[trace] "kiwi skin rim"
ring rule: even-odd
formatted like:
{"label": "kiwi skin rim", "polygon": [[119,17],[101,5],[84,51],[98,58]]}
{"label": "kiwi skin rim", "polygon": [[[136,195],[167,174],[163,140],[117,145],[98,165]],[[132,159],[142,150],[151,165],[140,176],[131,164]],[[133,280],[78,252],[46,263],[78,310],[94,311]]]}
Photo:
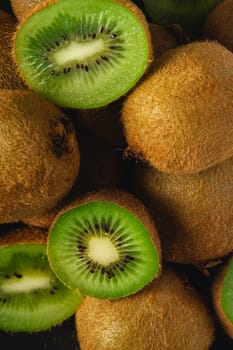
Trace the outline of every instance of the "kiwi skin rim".
{"label": "kiwi skin rim", "polygon": [[[158,258],[158,272],[155,278],[157,278],[160,276],[162,269],[161,263],[162,259],[162,253],[160,239],[153,219],[145,205],[134,195],[124,190],[113,188],[115,189],[108,189],[104,188],[96,191],[91,191],[84,194],[83,196],[76,199],[66,206],[60,211],[56,215],[53,219],[50,225],[49,230],[47,242],[47,254],[49,263],[51,268],[57,276],[58,279],[62,279],[61,278],[54,269],[53,264],[51,263],[49,251],[49,237],[52,230],[53,226],[61,215],[67,211],[74,208],[86,203],[94,201],[111,202],[120,206],[124,208],[130,212],[138,218],[143,224],[148,232],[153,243],[156,249]],[[67,284],[63,280],[62,281],[63,284]]]}
{"label": "kiwi skin rim", "polygon": [[[148,21],[147,21],[146,17],[141,9],[134,3],[130,0],[110,0],[113,2],[119,3],[128,8],[138,18],[141,23],[143,27],[147,38],[148,44],[148,61],[144,71],[144,75],[147,73],[151,65],[154,60],[151,37]],[[31,8],[31,10],[27,12],[24,18],[20,21],[16,27],[16,30],[13,36],[13,42],[15,42],[17,33],[20,28],[29,17],[35,13],[50,5],[51,4],[58,2],[60,0],[45,0]],[[17,65],[17,62],[14,45],[13,44],[12,54],[14,61]],[[18,74],[24,79],[19,69],[18,70]]]}
{"label": "kiwi skin rim", "polygon": [[221,325],[224,332],[232,339],[233,339],[233,325],[230,321],[226,316],[224,311],[222,307],[222,293],[224,281],[225,278],[230,264],[232,262],[233,256],[232,254],[230,254],[227,259],[220,267],[220,269],[217,274],[211,288],[213,306],[218,319]]}

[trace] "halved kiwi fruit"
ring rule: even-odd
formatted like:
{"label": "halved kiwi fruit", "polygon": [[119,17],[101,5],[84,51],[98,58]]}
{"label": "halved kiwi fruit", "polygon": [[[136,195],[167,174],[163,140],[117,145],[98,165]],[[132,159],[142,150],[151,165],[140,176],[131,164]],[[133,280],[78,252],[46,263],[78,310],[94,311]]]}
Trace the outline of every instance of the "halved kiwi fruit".
{"label": "halved kiwi fruit", "polygon": [[59,213],[50,227],[48,241],[48,256],[51,267],[64,284],[73,289],[77,288],[85,295],[91,295],[99,298],[112,299],[123,297],[134,293],[143,287],[160,274],[161,266],[161,259],[160,242],[155,225],[144,205],[133,195],[122,190],[108,189],[84,195],[74,206],[65,208]]}
{"label": "halved kiwi fruit", "polygon": [[14,34],[16,30],[16,21],[14,17],[10,14],[5,11],[0,9],[0,53],[1,51],[0,60],[0,89],[25,89],[28,87],[24,83],[17,69],[17,66],[12,57],[13,39]]}
{"label": "halved kiwi fruit", "polygon": [[210,12],[205,21],[202,30],[202,37],[206,39],[215,40],[219,41],[223,45],[231,51],[233,52],[233,34],[232,36],[233,28],[233,0],[225,0],[218,5],[214,10]]}
{"label": "halved kiwi fruit", "polygon": [[209,12],[223,0],[164,0],[142,0],[144,6],[145,12],[147,16],[150,21],[155,23],[164,25],[176,23],[181,25],[188,31],[194,33],[199,33],[202,25],[205,19]]}
{"label": "halved kiwi fruit", "polygon": [[233,141],[232,134],[233,110],[232,106],[233,90],[233,54],[218,42],[210,41],[194,41],[169,50],[159,57],[150,71],[125,98],[122,114],[122,121],[128,148],[125,152],[131,151],[137,158],[147,161],[151,165],[164,172],[180,175],[198,172],[229,158],[233,155]]}
{"label": "halved kiwi fruit", "polygon": [[69,289],[61,283],[51,269],[47,257],[46,250],[47,232],[37,229],[28,227],[24,227],[8,231],[0,234],[0,329],[9,332],[37,332],[47,330],[60,324],[74,314],[84,298],[80,292]]}
{"label": "halved kiwi fruit", "polygon": [[220,266],[215,276],[211,291],[212,291],[212,297],[213,305],[216,315],[221,326],[225,333],[233,340],[233,297],[232,299],[233,291],[233,257],[232,252],[228,257],[226,261]]}
{"label": "halved kiwi fruit", "polygon": [[141,10],[129,0],[51,0],[42,3],[39,7],[33,8],[31,13],[19,26],[15,36],[14,55],[21,75],[29,87],[59,106],[73,108],[95,108],[103,106],[117,99],[129,91],[144,74],[150,64],[152,56],[149,31],[147,22]]}
{"label": "halved kiwi fruit", "polygon": [[186,276],[180,273],[173,267],[168,267],[164,265],[163,271],[159,278],[155,280],[136,294],[116,300],[103,300],[87,296],[76,313],[76,322],[77,336],[82,350],[134,350],[138,349],[143,350],[171,350],[175,349],[184,350],[205,350],[210,349],[214,339],[214,325],[211,312],[202,297],[186,278]]}
{"label": "halved kiwi fruit", "polygon": [[55,206],[71,189],[75,182],[79,172],[80,158],[77,136],[71,119],[55,106],[34,92],[25,90],[0,90],[0,144],[1,148],[0,157],[0,223],[15,222],[20,220],[28,216],[41,213]]}
{"label": "halved kiwi fruit", "polygon": [[132,173],[134,174],[134,188],[133,192],[146,204],[155,220],[157,226],[163,249],[163,260],[175,263],[201,265],[203,266],[210,262],[218,259],[229,254],[233,249],[233,233],[232,229],[233,215],[233,156],[231,158],[199,173],[180,176],[164,173],[146,164],[137,163]]}

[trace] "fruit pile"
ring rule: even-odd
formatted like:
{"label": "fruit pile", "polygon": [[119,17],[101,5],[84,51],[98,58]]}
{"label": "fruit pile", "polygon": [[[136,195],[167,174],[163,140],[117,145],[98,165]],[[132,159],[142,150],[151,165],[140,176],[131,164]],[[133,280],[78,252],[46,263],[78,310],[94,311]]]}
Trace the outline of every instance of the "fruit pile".
{"label": "fruit pile", "polygon": [[30,336],[34,349],[38,333],[50,337],[52,332],[61,329],[70,320],[75,343],[82,350],[177,350],[233,349],[233,138],[233,0],[186,1],[74,0],[10,0],[0,5],[0,200],[0,339],[8,336],[8,342],[19,334]]}

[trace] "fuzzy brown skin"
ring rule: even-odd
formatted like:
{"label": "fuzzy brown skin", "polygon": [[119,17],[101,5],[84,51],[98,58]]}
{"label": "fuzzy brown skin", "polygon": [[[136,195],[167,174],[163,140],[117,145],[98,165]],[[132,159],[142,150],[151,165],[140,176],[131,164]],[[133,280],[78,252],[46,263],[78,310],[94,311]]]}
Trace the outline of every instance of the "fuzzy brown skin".
{"label": "fuzzy brown skin", "polygon": [[211,260],[213,260],[223,257],[233,250],[233,233],[232,229],[233,215],[233,157],[227,160],[199,173],[180,176],[163,173],[147,165],[138,164],[134,171],[135,176],[134,191],[138,197],[146,203],[152,214],[157,226],[161,241],[164,260],[184,264],[204,265]]}
{"label": "fuzzy brown skin", "polygon": [[0,223],[15,222],[21,220],[25,217],[35,214],[41,213],[55,206],[71,189],[78,175],[79,170],[80,158],[77,137],[71,120],[61,111],[56,107],[31,91],[20,91],[0,90],[0,144],[1,148],[0,159],[0,166],[1,170],[0,177]]}
{"label": "fuzzy brown skin", "polygon": [[76,182],[72,189],[72,192],[65,198],[54,208],[39,215],[35,215],[24,218],[23,222],[29,225],[46,228],[50,226],[55,216],[66,206],[79,198],[81,193],[84,194],[85,192],[105,188],[123,187],[126,180],[125,177],[125,166],[121,157],[121,153],[111,148],[100,140],[87,130],[84,129],[79,126],[77,128],[77,134],[79,142],[80,158],[80,165],[79,174]]}
{"label": "fuzzy brown skin", "polygon": [[152,283],[139,292],[132,296],[119,299],[115,301],[103,300],[91,297],[86,297],[80,308],[77,311],[75,321],[78,339],[82,350],[175,350],[205,350],[209,349],[214,339],[214,326],[209,311],[201,298],[193,288],[186,282],[184,278],[172,269],[165,268],[159,279],[154,280]]}
{"label": "fuzzy brown skin", "polygon": [[11,246],[15,244],[46,244],[47,240],[48,232],[44,230],[38,228],[27,226],[26,227],[22,227],[13,229],[13,228],[10,229],[0,233],[0,247]]}
{"label": "fuzzy brown skin", "polygon": [[39,4],[40,4],[45,1],[43,0],[10,0],[11,6],[15,16],[19,22],[21,22],[33,8]]}
{"label": "fuzzy brown skin", "polygon": [[149,23],[149,27],[151,38],[152,44],[153,54],[155,58],[155,62],[157,61],[156,58],[168,50],[176,47],[182,43],[186,40],[186,36],[181,26],[177,25],[171,25],[167,26],[163,25],[159,25],[154,23]]}
{"label": "fuzzy brown skin", "polygon": [[17,67],[12,58],[13,36],[16,29],[16,22],[13,16],[4,11],[0,9],[0,53],[1,51],[0,58],[0,89],[26,89],[26,85],[24,84],[17,71]]}
{"label": "fuzzy brown skin", "polygon": [[228,258],[228,260],[223,264],[215,277],[214,283],[213,283],[211,287],[213,306],[218,319],[223,330],[232,340],[233,338],[233,325],[230,320],[226,317],[225,312],[223,311],[221,299],[222,299],[222,290],[224,281],[229,265],[231,262],[233,258],[232,253]]}
{"label": "fuzzy brown skin", "polygon": [[122,121],[128,148],[125,152],[133,153],[137,157],[146,161],[155,167],[162,171],[179,175],[193,173],[203,170],[228,158],[233,155],[233,110],[232,106],[233,92],[233,54],[218,42],[194,42],[169,50],[159,57],[149,74],[144,77],[128,96],[125,101],[122,112]]}
{"label": "fuzzy brown skin", "polygon": [[233,52],[233,34],[232,36],[233,28],[233,0],[225,0],[218,5],[207,17],[202,30],[202,35],[204,38],[208,38],[213,40],[217,40],[228,49]]}

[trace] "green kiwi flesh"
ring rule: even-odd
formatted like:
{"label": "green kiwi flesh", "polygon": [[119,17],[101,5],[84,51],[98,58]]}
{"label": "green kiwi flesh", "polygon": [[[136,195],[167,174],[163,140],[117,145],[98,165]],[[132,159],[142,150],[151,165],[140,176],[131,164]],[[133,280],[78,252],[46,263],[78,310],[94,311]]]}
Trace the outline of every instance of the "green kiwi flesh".
{"label": "green kiwi flesh", "polygon": [[94,108],[103,106],[117,99],[131,89],[144,74],[151,59],[150,38],[147,23],[142,12],[130,1],[99,0],[61,0],[59,1],[51,1],[28,16],[18,28],[15,38],[14,55],[21,75],[29,87],[59,106],[73,108]]}
{"label": "green kiwi flesh", "polygon": [[[91,295],[99,298],[112,299],[123,297],[134,293],[143,287],[153,279],[159,275],[160,269],[160,249],[158,237],[153,240],[148,232],[148,229],[138,217],[126,208],[112,201],[102,199],[96,200],[94,196],[93,199],[66,210],[62,213],[58,215],[51,226],[48,241],[48,255],[51,267],[64,284],[73,289],[77,288],[85,295]],[[137,200],[135,204],[137,207]]]}
{"label": "green kiwi flesh", "polygon": [[102,300],[87,296],[76,313],[76,323],[77,337],[82,350],[134,350],[138,349],[143,350],[172,350],[176,349],[183,350],[205,350],[209,349],[214,339],[214,326],[211,313],[201,297],[184,276],[180,274],[173,268],[164,265],[162,275],[136,294],[116,300]]}
{"label": "green kiwi flesh", "polygon": [[[61,283],[51,269],[47,258],[46,247],[46,242],[42,243],[26,242],[16,243],[9,237],[11,242],[0,247],[0,329],[9,332],[37,332],[49,329],[60,324],[74,314],[82,301],[83,297],[80,292],[69,289]],[[27,233],[32,236],[37,233],[29,228]],[[19,229],[17,235],[21,234]],[[7,234],[11,236],[11,232]]]}
{"label": "green kiwi flesh", "polygon": [[200,32],[203,23],[205,19],[209,12],[217,6],[222,0],[189,0],[191,1],[183,0],[142,0],[145,8],[145,12],[151,22],[164,25],[176,23],[182,25],[187,31],[192,32]]}

